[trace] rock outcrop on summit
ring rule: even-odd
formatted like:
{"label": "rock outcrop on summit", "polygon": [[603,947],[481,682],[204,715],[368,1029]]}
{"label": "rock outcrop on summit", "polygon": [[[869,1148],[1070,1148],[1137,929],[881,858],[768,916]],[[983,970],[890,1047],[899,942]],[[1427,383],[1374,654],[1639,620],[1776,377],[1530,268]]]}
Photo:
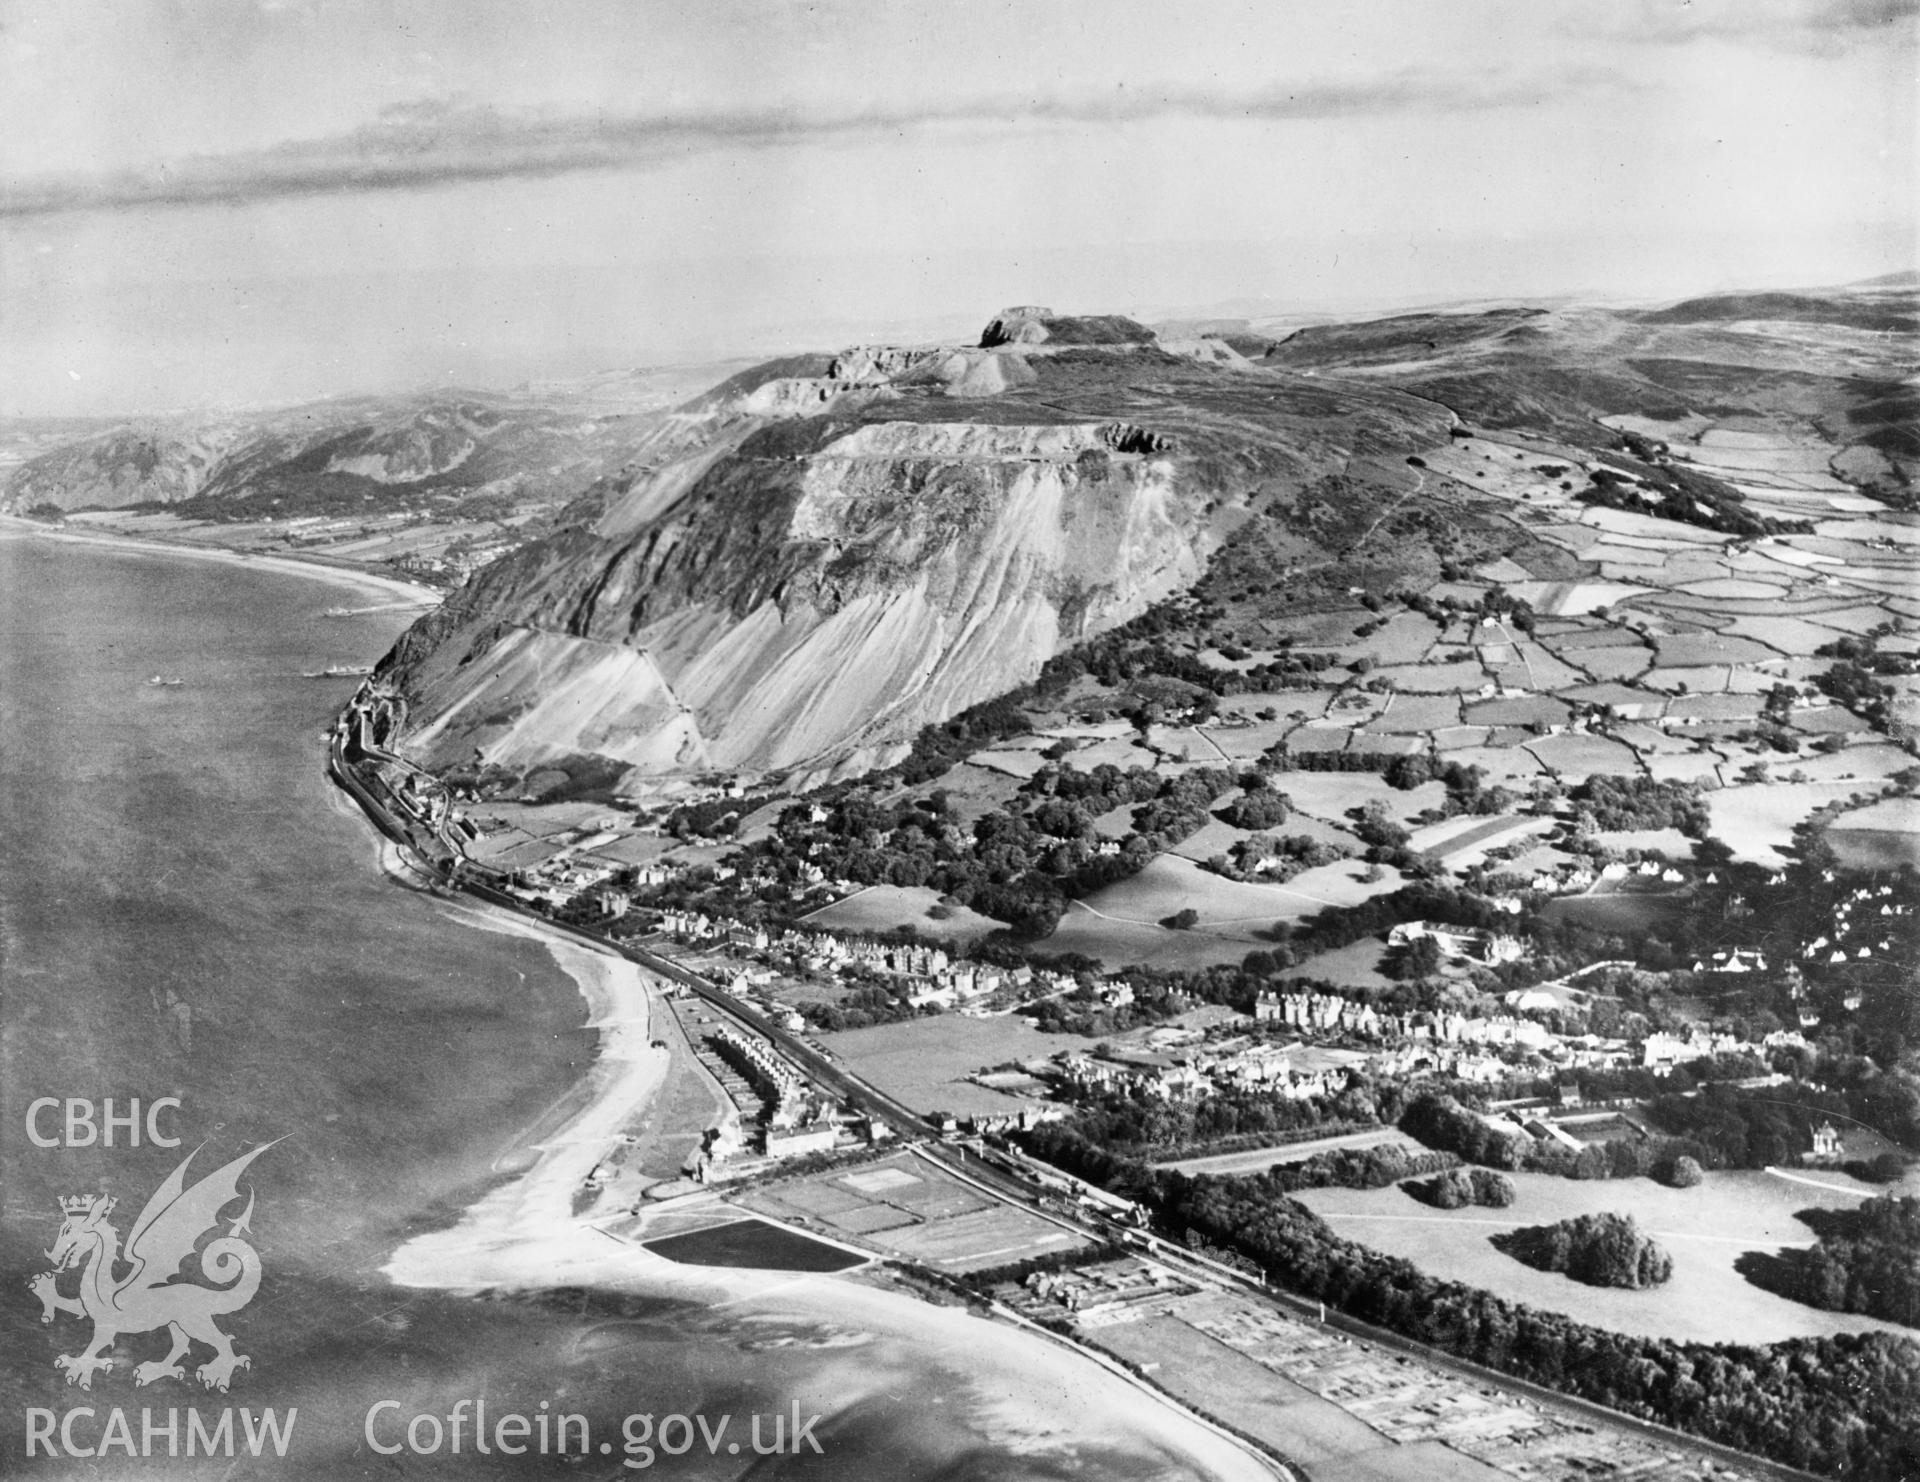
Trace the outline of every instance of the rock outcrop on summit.
{"label": "rock outcrop on summit", "polygon": [[651,777],[716,768],[822,777],[882,765],[903,755],[916,732],[1031,676],[1048,657],[1191,584],[1263,480],[1308,478],[1361,453],[1403,451],[1445,435],[1445,410],[1392,391],[1347,392],[1282,374],[1253,378],[1159,349],[1150,331],[1123,318],[1066,319],[1030,307],[1000,314],[978,348],[866,348],[770,363],[686,404],[634,450],[627,473],[598,482],[565,516],[561,530],[497,563],[403,637],[383,669],[411,701],[405,747],[431,766],[480,758],[510,768],[596,755]]}

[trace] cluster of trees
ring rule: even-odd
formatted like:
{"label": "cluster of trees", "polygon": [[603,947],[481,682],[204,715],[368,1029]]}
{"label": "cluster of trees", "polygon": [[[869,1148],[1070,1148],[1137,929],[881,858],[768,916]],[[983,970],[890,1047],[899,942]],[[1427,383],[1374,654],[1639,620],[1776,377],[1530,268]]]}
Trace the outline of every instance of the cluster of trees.
{"label": "cluster of trees", "polygon": [[1029,1150],[1107,1187],[1152,1202],[1169,1225],[1255,1261],[1270,1280],[1357,1317],[1490,1367],[1781,1462],[1858,1482],[1902,1482],[1920,1462],[1920,1346],[1881,1332],[1795,1340],[1768,1346],[1684,1343],[1606,1331],[1422,1273],[1411,1263],[1344,1240],[1267,1176],[1189,1178],[1117,1158],[1058,1126],[1029,1134]]}
{"label": "cluster of trees", "polygon": [[1283,742],[1266,752],[1266,761],[1278,771],[1335,772],[1363,772],[1384,774],[1397,763],[1409,760],[1402,752],[1371,752],[1359,750],[1347,750],[1338,752],[1316,751],[1292,753]]}
{"label": "cluster of trees", "polygon": [[[1476,604],[1468,605],[1453,597],[1406,590],[1396,592],[1393,597],[1409,609],[1420,613],[1446,629],[1457,616],[1464,614],[1471,620],[1487,617],[1504,617],[1516,630],[1531,636],[1535,630],[1536,614],[1527,600],[1510,594],[1504,587],[1496,584],[1483,592]],[[1442,579],[1449,582],[1471,580],[1471,564],[1444,560],[1441,567]]]}
{"label": "cluster of trees", "polygon": [[1255,878],[1272,883],[1284,883],[1305,870],[1337,862],[1350,856],[1352,851],[1345,846],[1302,834],[1284,836],[1258,835],[1237,842],[1229,853],[1210,856],[1201,867],[1229,879],[1244,880]]}
{"label": "cluster of trees", "polygon": [[1395,891],[1379,895],[1350,907],[1328,908],[1294,925],[1287,940],[1304,955],[1332,950],[1390,931],[1393,926],[1418,919],[1484,930],[1514,930],[1517,922],[1477,894],[1434,881],[1419,881]]}
{"label": "cluster of trees", "polygon": [[[1022,937],[1039,938],[1050,933],[1070,900],[1130,875],[1207,822],[1212,802],[1235,785],[1236,778],[1224,768],[1195,768],[1176,776],[1103,765],[1085,773],[1051,766],[1036,774],[1006,806],[987,812],[966,829],[954,816],[944,791],[881,804],[867,788],[792,806],[780,815],[773,838],[754,847],[755,867],[783,882],[793,881],[809,865],[850,881],[936,888],[963,905],[1007,923]],[[1133,804],[1133,831],[1115,852],[1107,852],[1094,820],[1117,807]]]}
{"label": "cluster of trees", "polygon": [[1483,1167],[1466,1168],[1454,1167],[1440,1174],[1417,1188],[1417,1195],[1438,1208],[1453,1209],[1474,1206],[1504,1208],[1513,1205],[1516,1193],[1512,1180],[1505,1175]]}
{"label": "cluster of trees", "polygon": [[1872,636],[1849,636],[1816,649],[1817,656],[1834,658],[1838,661],[1827,672],[1815,677],[1814,683],[1824,693],[1878,726],[1886,724],[1888,706],[1897,692],[1888,677],[1912,674],[1916,669],[1910,656],[1879,653],[1876,639]]}
{"label": "cluster of trees", "polygon": [[1443,1179],[1459,1173],[1458,1160],[1451,1154],[1429,1151],[1411,1153],[1395,1144],[1364,1148],[1340,1148],[1323,1152],[1298,1162],[1275,1165],[1268,1172],[1274,1184],[1289,1193],[1305,1189],[1332,1187],[1360,1189],[1380,1189],[1404,1180],[1434,1174]]}
{"label": "cluster of trees", "polygon": [[1761,536],[1773,530],[1805,529],[1804,522],[1774,522],[1747,509],[1742,494],[1732,486],[1690,468],[1673,464],[1655,466],[1642,464],[1634,476],[1607,467],[1593,471],[1590,486],[1576,495],[1582,502],[1645,514],[1739,536]]}
{"label": "cluster of trees", "polygon": [[1872,1198],[1854,1209],[1809,1211],[1803,1218],[1814,1219],[1821,1238],[1812,1249],[1800,1254],[1790,1295],[1813,1307],[1861,1314],[1920,1328],[1920,1197]]}
{"label": "cluster of trees", "polygon": [[1083,1266],[1121,1259],[1132,1253],[1119,1243],[1110,1241],[1091,1246],[1078,1246],[1028,1257],[996,1266],[977,1269],[958,1274],[954,1279],[978,1292],[986,1292],[1002,1284],[1023,1284],[1029,1276],[1036,1274],[1054,1274]]}
{"label": "cluster of trees", "polygon": [[1702,788],[1697,782],[1622,776],[1592,775],[1568,794],[1575,807],[1575,832],[1664,829],[1673,828],[1694,838],[1706,838],[1710,820]]}
{"label": "cluster of trees", "polygon": [[[1706,1167],[1761,1168],[1794,1163],[1811,1148],[1813,1127],[1829,1119],[1867,1122],[1877,1112],[1884,1121],[1892,1113],[1896,1127],[1910,1115],[1911,1103],[1897,1094],[1897,1083],[1888,1076],[1868,1076],[1856,1081],[1852,1089],[1829,1082],[1823,1088],[1797,1081],[1756,1091],[1722,1083],[1710,1083],[1692,1095],[1667,1094],[1655,1097],[1647,1106],[1647,1116],[1659,1129],[1700,1146],[1700,1159]],[[1842,1064],[1834,1060],[1828,1072],[1837,1076],[1846,1073]],[[1870,1116],[1857,1116],[1856,1107]]]}
{"label": "cluster of trees", "polygon": [[[1333,1094],[1292,1100],[1263,1091],[1227,1088],[1197,1100],[1174,1102],[1133,1090],[1103,1092],[1089,1099],[1067,1120],[1079,1136],[1102,1146],[1160,1159],[1201,1149],[1224,1150],[1224,1144],[1265,1145],[1291,1137],[1328,1134],[1377,1123],[1379,1112],[1379,1093],[1364,1086]],[[1389,1093],[1389,1110],[1400,1105],[1397,1093]],[[1374,1183],[1347,1186],[1378,1187]]]}
{"label": "cluster of trees", "polygon": [[1383,779],[1395,789],[1410,790],[1430,781],[1441,781],[1448,795],[1438,811],[1440,818],[1450,818],[1462,815],[1491,816],[1506,812],[1518,802],[1512,791],[1500,786],[1487,787],[1485,769],[1476,765],[1464,765],[1456,761],[1443,762],[1428,753],[1397,757],[1384,770]]}
{"label": "cluster of trees", "polygon": [[1274,789],[1263,774],[1256,772],[1243,778],[1244,794],[1219,811],[1222,820],[1235,827],[1252,830],[1263,830],[1285,823],[1292,811],[1291,799],[1284,793]]}
{"label": "cluster of trees", "polygon": [[1728,1166],[1713,1148],[1685,1138],[1625,1138],[1587,1144],[1577,1151],[1554,1141],[1534,1139],[1518,1126],[1499,1128],[1445,1093],[1428,1091],[1414,1097],[1399,1120],[1400,1128],[1427,1146],[1454,1153],[1468,1162],[1494,1169],[1548,1173],[1585,1180],[1653,1175],[1669,1182],[1680,1159],[1687,1158],[1700,1165],[1714,1167]]}
{"label": "cluster of trees", "polygon": [[1550,1225],[1529,1227],[1495,1235],[1491,1241],[1497,1248],[1535,1269],[1561,1273],[1589,1285],[1643,1289],[1665,1283],[1672,1275],[1672,1257],[1650,1237],[1641,1232],[1631,1216],[1606,1212],[1582,1215]]}
{"label": "cluster of trees", "polygon": [[917,1017],[920,1011],[888,989],[874,984],[854,989],[837,1002],[810,1000],[799,1002],[795,1008],[816,1030],[831,1031],[862,1028]]}
{"label": "cluster of trees", "polygon": [[730,837],[736,832],[740,820],[776,798],[776,794],[765,794],[747,798],[714,798],[675,807],[668,815],[664,826],[674,837],[683,841],[704,838],[710,839]]}

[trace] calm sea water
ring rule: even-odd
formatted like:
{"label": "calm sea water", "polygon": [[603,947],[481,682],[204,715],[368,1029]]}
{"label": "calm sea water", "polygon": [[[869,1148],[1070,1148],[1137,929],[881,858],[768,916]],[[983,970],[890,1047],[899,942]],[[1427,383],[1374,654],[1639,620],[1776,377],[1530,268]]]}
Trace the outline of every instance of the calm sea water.
{"label": "calm sea water", "polygon": [[[298,1406],[300,1426],[285,1461],[242,1464],[245,1476],[632,1476],[613,1458],[374,1457],[360,1440],[367,1405],[393,1397],[412,1415],[480,1394],[528,1410],[541,1399],[592,1415],[599,1438],[629,1412],[827,1412],[825,1457],[657,1457],[666,1475],[957,1478],[1188,1476],[1195,1472],[1156,1436],[1110,1433],[1114,1382],[1046,1398],[1054,1434],[1041,1439],[1004,1419],[1015,1391],[1039,1378],[919,1353],[909,1336],[838,1331],[813,1306],[722,1312],[667,1298],[564,1289],[538,1299],[470,1298],[395,1290],[378,1269],[407,1235],[447,1221],[488,1186],[495,1159],[576,1081],[594,1048],[578,992],[537,943],[481,932],[379,872],[371,833],[323,779],[321,733],[356,681],[303,678],[331,663],[373,661],[400,631],[403,614],[323,619],[327,607],[369,600],[282,570],[0,537],[0,1475],[227,1475],[231,1464],[24,1457],[26,1408],[92,1406],[152,1407]],[[158,1333],[126,1337],[90,1396],[65,1386],[51,1359],[82,1345],[85,1326],[70,1316],[47,1328],[25,1282],[44,1267],[65,1194],[110,1192],[121,1232],[183,1153],[204,1142],[197,1170],[276,1138],[250,1172],[258,1203],[251,1222],[266,1274],[254,1302],[227,1322],[255,1361],[224,1398],[174,1380],[135,1390],[129,1368],[165,1347]],[[149,1102],[168,1095],[183,1103],[167,1120],[182,1148],[35,1147],[27,1135],[27,1107],[38,1097]]]}

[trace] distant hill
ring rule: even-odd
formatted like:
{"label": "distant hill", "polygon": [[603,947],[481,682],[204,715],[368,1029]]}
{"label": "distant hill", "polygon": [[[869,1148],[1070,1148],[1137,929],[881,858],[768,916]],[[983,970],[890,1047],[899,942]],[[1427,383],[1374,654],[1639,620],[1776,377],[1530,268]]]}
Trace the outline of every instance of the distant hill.
{"label": "distant hill", "polygon": [[604,377],[513,393],[459,392],[338,399],[260,413],[189,415],[101,424],[26,458],[0,479],[0,510],[118,509],[147,504],[172,506],[191,516],[224,520],[275,518],[439,505],[478,493],[552,499],[571,495],[619,463],[667,405],[691,389],[683,372]]}
{"label": "distant hill", "polygon": [[[1675,324],[1745,320],[1777,320],[1816,324],[1835,324],[1878,333],[1911,334],[1920,330],[1911,298],[1901,305],[1891,305],[1877,297],[1868,302],[1859,296],[1828,297],[1786,293],[1752,293],[1715,296],[1684,301],[1670,307],[1641,314],[1642,323]],[[1874,286],[1894,286],[1881,281]]]}

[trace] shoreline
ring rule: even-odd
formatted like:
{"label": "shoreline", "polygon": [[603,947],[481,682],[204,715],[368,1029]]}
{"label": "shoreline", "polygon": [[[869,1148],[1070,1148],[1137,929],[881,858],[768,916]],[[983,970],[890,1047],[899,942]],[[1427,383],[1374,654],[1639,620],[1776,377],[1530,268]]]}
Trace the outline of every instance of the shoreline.
{"label": "shoreline", "polygon": [[391,610],[403,605],[430,608],[443,602],[447,594],[434,588],[376,572],[303,558],[291,553],[253,555],[214,545],[203,546],[105,530],[78,530],[65,526],[49,526],[16,515],[0,515],[0,538],[40,539],[221,562],[326,580],[373,595],[403,599],[388,606]]}
{"label": "shoreline", "polygon": [[[622,1130],[643,1112],[664,1083],[671,1053],[653,1046],[648,1033],[656,1009],[645,973],[636,964],[464,897],[440,902],[471,928],[539,942],[587,1002],[587,1027],[598,1035],[591,1064],[585,1074],[529,1124],[511,1137],[493,1161],[506,1180],[468,1207],[451,1227],[414,1236],[395,1249],[381,1272],[398,1285],[464,1291],[509,1286],[564,1284],[562,1272],[578,1260],[581,1234],[599,1234],[574,1207],[587,1177],[621,1144]],[[398,850],[387,844],[381,863],[392,874]]]}
{"label": "shoreline", "polygon": [[[1088,1435],[1083,1424],[1069,1430],[1036,1392],[1076,1393],[1105,1419],[1099,1435],[1133,1434],[1144,1445],[1219,1482],[1275,1482],[1291,1475],[1284,1464],[1098,1353],[1020,1322],[988,1317],[851,1274],[680,1265],[602,1227],[611,1215],[574,1209],[582,1182],[663,1086],[672,1052],[652,1046],[650,1014],[666,1012],[653,998],[654,982],[639,965],[498,907],[457,895],[441,902],[475,929],[539,941],[580,990],[599,1038],[589,1072],[504,1144],[493,1164],[504,1180],[465,1209],[453,1225],[413,1237],[396,1248],[380,1272],[397,1286],[472,1295],[488,1291],[531,1293],[578,1285],[675,1298],[752,1326],[804,1324],[827,1334],[814,1347],[897,1346],[969,1379],[986,1433],[1022,1449],[1072,1448]],[[398,884],[424,890],[401,848],[381,838],[378,863]],[[714,1209],[731,1208],[718,1191],[707,1198]],[[876,1398],[848,1393],[844,1404]]]}

